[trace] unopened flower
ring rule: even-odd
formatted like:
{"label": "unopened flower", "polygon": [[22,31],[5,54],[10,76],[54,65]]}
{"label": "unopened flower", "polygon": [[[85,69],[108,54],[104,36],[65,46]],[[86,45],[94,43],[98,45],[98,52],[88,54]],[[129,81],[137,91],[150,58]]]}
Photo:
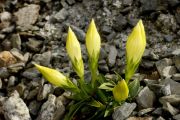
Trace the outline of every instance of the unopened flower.
{"label": "unopened flower", "polygon": [[126,81],[128,82],[135,72],[138,66],[144,52],[146,45],[146,37],[143,24],[141,19],[134,28],[132,32],[128,37],[128,39],[126,45],[126,58],[127,62],[126,71]]}
{"label": "unopened flower", "polygon": [[101,43],[100,36],[98,32],[95,24],[93,18],[89,26],[86,36],[86,45],[89,57],[92,57],[90,58],[95,57],[100,57],[97,55],[99,55]]}
{"label": "unopened flower", "polygon": [[74,70],[75,70],[79,77],[82,77],[84,74],[84,68],[81,52],[81,48],[79,43],[74,33],[71,29],[69,26],[69,28],[67,38],[66,45],[66,49],[69,56],[73,65]]}
{"label": "unopened flower", "polygon": [[64,88],[68,88],[72,89],[77,87],[66,77],[61,73],[58,71],[47,67],[41,66],[37,64],[35,64],[35,66],[40,72],[46,80],[48,80],[51,84]]}
{"label": "unopened flower", "polygon": [[118,102],[120,102],[126,100],[128,98],[129,90],[127,84],[125,80],[120,80],[122,81],[119,81],[117,85],[113,88],[113,93],[114,99]]}

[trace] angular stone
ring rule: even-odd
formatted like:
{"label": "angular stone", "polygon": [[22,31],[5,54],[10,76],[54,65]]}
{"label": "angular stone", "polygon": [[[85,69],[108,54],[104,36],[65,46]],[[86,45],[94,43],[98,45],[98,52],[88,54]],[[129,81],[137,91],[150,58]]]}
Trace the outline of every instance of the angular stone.
{"label": "angular stone", "polygon": [[131,117],[126,120],[153,120],[153,118],[151,117]]}
{"label": "angular stone", "polygon": [[125,101],[125,103],[120,106],[121,107],[116,108],[113,114],[112,115],[113,120],[123,120],[127,118],[133,111],[136,107],[136,103],[126,103]]}
{"label": "angular stone", "polygon": [[14,57],[15,57],[20,61],[24,61],[24,57],[20,52],[18,49],[14,48],[10,50],[10,51]]}
{"label": "angular stone", "polygon": [[171,115],[175,115],[180,111],[174,107],[168,102],[167,102],[163,104],[163,109],[167,110]]}
{"label": "angular stone", "polygon": [[108,56],[108,64],[111,68],[112,67],[115,65],[117,54],[117,50],[114,46],[110,46],[110,50]]}
{"label": "angular stone", "polygon": [[2,51],[4,52],[0,52],[0,67],[8,66],[9,65],[13,64],[17,62],[16,58],[8,51]]}
{"label": "angular stone", "polygon": [[5,98],[5,102],[4,100],[2,104],[3,106],[2,108],[4,112],[4,116],[6,120],[31,120],[31,119],[28,108],[24,102],[19,96],[19,94],[15,91],[9,98]]}
{"label": "angular stone", "polygon": [[39,14],[40,7],[39,5],[31,4],[27,6],[20,9],[16,12],[14,14],[17,18],[17,25],[21,26],[26,27],[30,25],[32,25],[37,21]]}
{"label": "angular stone", "polygon": [[179,72],[180,72],[180,56],[176,56],[175,55],[174,60],[175,65]]}
{"label": "angular stone", "polygon": [[175,66],[168,66],[164,68],[162,72],[163,73],[163,77],[168,78],[173,77],[171,76],[177,72],[177,71]]}
{"label": "angular stone", "polygon": [[68,14],[68,10],[64,8],[63,8],[53,16],[54,19],[59,22],[62,22],[67,18]]}
{"label": "angular stone", "polygon": [[177,73],[172,75],[172,79],[176,81],[180,81],[180,73]]}
{"label": "angular stone", "polygon": [[138,95],[136,99],[139,107],[144,108],[152,108],[153,106],[153,104],[155,100],[155,94],[147,87],[146,87],[142,89]]}
{"label": "angular stone", "polygon": [[34,100],[32,101],[31,101],[28,107],[31,114],[33,115],[37,115],[40,109],[41,103],[35,100]]}
{"label": "angular stone", "polygon": [[163,69],[168,66],[171,66],[173,63],[171,59],[163,58],[165,59],[160,60],[155,63],[157,69],[160,75],[163,76]]}
{"label": "angular stone", "polygon": [[173,116],[173,119],[178,120],[180,120],[180,114],[176,114],[178,115]]}
{"label": "angular stone", "polygon": [[37,100],[41,101],[42,100],[46,99],[47,98],[49,94],[53,92],[53,88],[51,84],[44,84],[44,85],[40,90],[37,97]]}
{"label": "angular stone", "polygon": [[45,117],[46,119],[47,120],[58,120],[63,119],[62,116],[64,114],[65,110],[65,108],[61,101],[56,101],[56,97],[53,95],[49,95],[48,99],[42,106],[37,118],[39,120],[44,120]]}
{"label": "angular stone", "polygon": [[33,79],[39,77],[40,73],[39,72],[36,68],[28,68],[30,69],[26,69],[22,74],[22,76],[28,79]]}
{"label": "angular stone", "polygon": [[160,103],[165,104],[167,102],[173,105],[179,105],[180,103],[180,95],[173,94],[175,95],[164,96],[159,99]]}
{"label": "angular stone", "polygon": [[8,69],[5,67],[0,67],[0,78],[6,78],[10,75]]}
{"label": "angular stone", "polygon": [[145,108],[147,109],[143,109],[138,112],[138,116],[141,116],[150,112],[154,110],[154,108]]}

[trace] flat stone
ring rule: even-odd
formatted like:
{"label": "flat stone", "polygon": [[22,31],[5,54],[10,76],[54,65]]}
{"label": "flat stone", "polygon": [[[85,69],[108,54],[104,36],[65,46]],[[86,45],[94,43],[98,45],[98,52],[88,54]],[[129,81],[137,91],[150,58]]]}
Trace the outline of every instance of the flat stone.
{"label": "flat stone", "polygon": [[166,120],[164,118],[160,116],[160,117],[157,118],[157,120]]}
{"label": "flat stone", "polygon": [[127,118],[133,111],[136,107],[136,103],[126,103],[125,101],[125,103],[120,106],[121,107],[116,108],[113,114],[112,115],[113,120],[123,120]]}
{"label": "flat stone", "polygon": [[49,94],[53,92],[53,88],[51,84],[44,84],[44,86],[42,88],[41,87],[37,96],[37,100],[39,101],[43,100],[47,98]]}
{"label": "flat stone", "polygon": [[155,63],[157,69],[160,75],[163,76],[163,69],[168,66],[170,66],[174,63],[173,62],[171,59],[165,58],[161,60],[160,60]]}
{"label": "flat stone", "polygon": [[176,114],[178,115],[173,116],[173,119],[178,120],[180,120],[180,114]]}
{"label": "flat stone", "polygon": [[70,6],[71,5],[75,4],[75,0],[67,0],[67,2]]}
{"label": "flat stone", "polygon": [[64,8],[63,8],[53,16],[52,17],[58,22],[62,22],[67,18],[68,14],[68,10]]}
{"label": "flat stone", "polygon": [[118,53],[116,48],[114,46],[110,46],[110,50],[108,56],[108,64],[111,68],[112,67],[115,65],[117,54]]}
{"label": "flat stone", "polygon": [[180,81],[180,73],[177,73],[172,75],[172,79],[176,81]]}
{"label": "flat stone", "polygon": [[179,92],[180,84],[180,83],[168,78],[169,79],[165,79],[160,82],[160,85],[168,85],[169,84],[170,85],[171,93],[171,94],[175,94],[180,95],[180,90]]}
{"label": "flat stone", "polygon": [[164,68],[162,72],[163,73],[163,77],[168,78],[173,77],[171,76],[177,72],[177,71],[175,66],[168,66]]}
{"label": "flat stone", "polygon": [[163,111],[163,109],[159,107],[160,108],[156,108],[152,113],[152,114],[156,115],[160,115],[158,116],[162,115]]}
{"label": "flat stone", "polygon": [[21,50],[21,39],[19,34],[12,34],[11,38],[10,39],[11,43],[13,48],[17,48],[17,49]]}
{"label": "flat stone", "polygon": [[41,48],[39,47],[41,47],[43,42],[42,41],[31,38],[27,39],[30,41],[26,42],[26,44],[29,49],[30,50],[34,52],[36,52],[40,51]]}
{"label": "flat stone", "polygon": [[180,72],[180,56],[176,56],[175,55],[174,60],[175,65],[179,72]]}
{"label": "flat stone", "polygon": [[63,119],[62,116],[64,114],[65,110],[65,108],[61,101],[56,101],[56,97],[53,95],[49,95],[48,99],[42,106],[37,118],[39,120],[44,120],[45,117],[46,119],[47,120],[53,120],[51,119],[56,120]]}
{"label": "flat stone", "polygon": [[127,120],[153,120],[153,117],[128,117],[130,118],[126,119]]}
{"label": "flat stone", "polygon": [[77,39],[83,43],[85,43],[85,35],[86,35],[84,31],[80,28],[76,26],[72,25],[71,26],[73,30],[77,36]]}
{"label": "flat stone", "polygon": [[175,115],[180,111],[174,107],[168,102],[167,102],[163,104],[163,109],[167,110],[171,115]]}
{"label": "flat stone", "polygon": [[11,87],[15,85],[15,83],[17,80],[15,76],[10,76],[8,82],[8,87]]}
{"label": "flat stone", "polygon": [[9,51],[11,52],[13,56],[17,58],[17,60],[22,61],[24,61],[24,57],[17,48],[14,48]]}
{"label": "flat stone", "polygon": [[31,4],[27,6],[20,9],[16,12],[14,14],[17,18],[17,25],[21,26],[26,27],[30,25],[32,25],[37,21],[39,14],[40,7],[39,5]]}
{"label": "flat stone", "polygon": [[167,102],[173,105],[179,105],[180,103],[180,95],[173,94],[175,95],[164,96],[159,99],[160,103],[165,104]]}
{"label": "flat stone", "polygon": [[143,109],[138,112],[138,116],[142,116],[143,115],[153,111],[155,109],[153,108],[145,108],[147,109]]}
{"label": "flat stone", "polygon": [[19,96],[19,95],[16,91],[12,94],[13,95],[7,98],[6,97],[4,102],[3,100],[2,106],[4,107],[2,107],[4,114],[5,119],[8,120],[31,120],[31,119],[28,108],[24,102]]}
{"label": "flat stone", "polygon": [[36,68],[28,68],[30,69],[26,69],[22,74],[22,76],[28,79],[34,80],[32,79],[39,77],[40,73],[39,72]]}
{"label": "flat stone", "polygon": [[14,64],[8,66],[8,71],[12,73],[16,73],[23,69],[25,67],[25,63],[21,62]]}
{"label": "flat stone", "polygon": [[16,58],[8,51],[2,51],[4,52],[0,52],[0,67],[8,66],[9,65],[13,64],[17,62]]}
{"label": "flat stone", "polygon": [[155,95],[148,87],[144,87],[140,92],[137,97],[136,99],[139,107],[144,108],[152,108],[153,106],[154,101],[155,103]]}
{"label": "flat stone", "polygon": [[173,51],[172,54],[176,56],[179,56],[180,54],[180,49],[177,49]]}
{"label": "flat stone", "polygon": [[0,67],[0,78],[8,78],[10,74],[9,73],[8,69],[5,67]]}
{"label": "flat stone", "polygon": [[34,100],[30,102],[28,108],[29,108],[29,112],[33,115],[37,115],[40,109],[41,105],[41,103],[35,100]]}

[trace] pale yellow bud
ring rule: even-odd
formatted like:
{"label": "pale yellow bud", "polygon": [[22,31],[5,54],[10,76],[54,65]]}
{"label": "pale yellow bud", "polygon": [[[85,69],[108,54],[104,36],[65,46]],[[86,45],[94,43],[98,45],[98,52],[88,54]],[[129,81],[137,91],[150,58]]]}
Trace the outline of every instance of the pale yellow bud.
{"label": "pale yellow bud", "polygon": [[66,49],[69,56],[73,65],[74,70],[75,70],[78,75],[78,76],[82,78],[84,75],[84,68],[81,52],[81,48],[79,43],[74,33],[71,29],[69,26],[69,28],[67,38],[66,45]]}
{"label": "pale yellow bud", "polygon": [[64,88],[64,87],[67,88],[74,88],[75,86],[71,81],[58,71],[57,70],[42,66],[35,64],[35,66],[40,72],[46,80],[48,80],[51,84]]}
{"label": "pale yellow bud", "polygon": [[136,70],[138,66],[144,52],[146,45],[146,38],[144,28],[142,21],[143,20],[139,20],[139,22],[137,24],[134,28],[132,32],[128,37],[128,39],[126,45],[126,57],[127,61],[126,72],[126,81],[130,81],[129,80],[132,76]]}
{"label": "pale yellow bud", "polygon": [[96,28],[96,26],[93,19],[92,20],[87,31],[86,38],[86,45],[89,56],[90,57],[98,57],[100,51],[101,41],[100,36]]}
{"label": "pale yellow bud", "polygon": [[120,80],[122,81],[119,81],[117,85],[113,88],[113,93],[114,99],[118,102],[120,102],[126,100],[128,98],[129,90],[127,84],[125,80]]}

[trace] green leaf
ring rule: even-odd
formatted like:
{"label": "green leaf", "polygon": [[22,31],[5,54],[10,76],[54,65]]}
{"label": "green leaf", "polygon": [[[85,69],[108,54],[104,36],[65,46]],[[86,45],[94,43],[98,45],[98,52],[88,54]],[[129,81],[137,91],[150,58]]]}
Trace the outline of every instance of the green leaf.
{"label": "green leaf", "polygon": [[73,117],[76,113],[85,103],[85,101],[83,100],[75,104],[71,105],[70,104],[70,108],[68,114],[65,115],[65,119],[63,120],[72,120]]}
{"label": "green leaf", "polygon": [[114,85],[112,83],[108,82],[104,83],[99,86],[99,89],[103,89],[108,91],[112,91],[114,87]]}
{"label": "green leaf", "polygon": [[129,86],[128,84],[129,90],[129,94],[131,99],[135,97],[138,93],[140,89],[140,83],[138,79],[133,80],[135,81],[130,82]]}
{"label": "green leaf", "polygon": [[92,98],[91,102],[88,103],[89,105],[94,107],[101,108],[102,107],[103,109],[104,105],[102,103],[93,99]]}

